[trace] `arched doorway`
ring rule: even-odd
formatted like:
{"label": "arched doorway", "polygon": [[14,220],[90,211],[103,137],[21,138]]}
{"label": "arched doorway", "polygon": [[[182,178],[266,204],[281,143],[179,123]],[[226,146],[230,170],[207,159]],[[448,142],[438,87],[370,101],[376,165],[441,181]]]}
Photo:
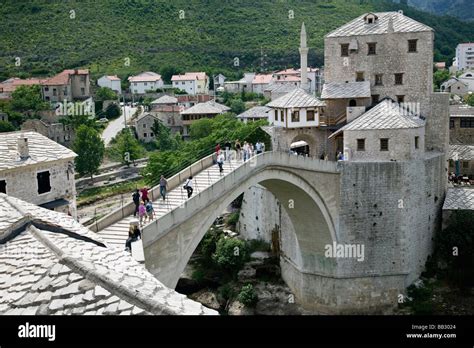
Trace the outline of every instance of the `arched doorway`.
{"label": "arched doorway", "polygon": [[357,101],[355,99],[351,99],[349,102],[349,107],[356,107],[357,105]]}
{"label": "arched doorway", "polygon": [[289,146],[290,150],[300,155],[316,157],[320,155],[319,153],[317,142],[315,137],[310,134],[302,133],[295,136],[291,141]]}

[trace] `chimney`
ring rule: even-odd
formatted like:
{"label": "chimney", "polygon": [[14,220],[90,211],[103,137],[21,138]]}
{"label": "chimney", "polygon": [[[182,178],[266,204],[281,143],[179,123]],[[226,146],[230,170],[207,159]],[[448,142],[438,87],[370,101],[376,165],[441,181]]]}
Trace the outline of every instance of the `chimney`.
{"label": "chimney", "polygon": [[21,160],[25,160],[25,159],[29,158],[29,153],[28,138],[24,136],[20,136],[22,137],[18,138],[18,152]]}

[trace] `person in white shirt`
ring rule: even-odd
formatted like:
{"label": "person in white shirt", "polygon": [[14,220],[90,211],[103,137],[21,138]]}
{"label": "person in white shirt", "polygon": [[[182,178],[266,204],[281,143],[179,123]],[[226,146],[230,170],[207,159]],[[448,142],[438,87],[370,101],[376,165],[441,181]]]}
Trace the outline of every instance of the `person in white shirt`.
{"label": "person in white shirt", "polygon": [[188,197],[189,199],[192,195],[193,191],[193,176],[190,176],[186,181],[184,186],[182,187],[187,190]]}
{"label": "person in white shirt", "polygon": [[219,155],[217,159],[217,163],[219,168],[219,173],[222,174],[224,169],[223,170],[223,166],[225,158],[223,154],[222,153],[220,154]]}

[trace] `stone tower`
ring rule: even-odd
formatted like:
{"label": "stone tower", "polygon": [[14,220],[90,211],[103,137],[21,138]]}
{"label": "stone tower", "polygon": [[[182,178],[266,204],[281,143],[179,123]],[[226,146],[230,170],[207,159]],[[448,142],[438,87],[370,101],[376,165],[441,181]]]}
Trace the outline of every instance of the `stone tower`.
{"label": "stone tower", "polygon": [[309,87],[308,85],[307,68],[308,46],[307,48],[307,36],[305,28],[304,21],[302,24],[300,38],[300,49],[299,47],[300,57],[301,79],[301,88],[306,91],[308,91]]}

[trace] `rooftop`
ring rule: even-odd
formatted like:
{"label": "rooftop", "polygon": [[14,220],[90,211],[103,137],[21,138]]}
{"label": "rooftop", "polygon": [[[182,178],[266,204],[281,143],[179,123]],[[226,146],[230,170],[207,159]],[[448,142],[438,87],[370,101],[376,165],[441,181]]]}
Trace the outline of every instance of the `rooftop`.
{"label": "rooftop", "polygon": [[268,113],[272,110],[270,107],[264,106],[256,106],[238,115],[237,118],[241,119],[252,118],[268,118]]}
{"label": "rooftop", "polygon": [[[67,159],[73,159],[77,156],[74,152],[63,146],[38,133],[29,131],[20,131],[18,132],[3,133],[0,137],[0,170],[6,170],[41,163]],[[18,139],[24,137],[28,139],[29,158],[21,160],[18,151]]]}
{"label": "rooftop", "polygon": [[267,104],[268,107],[276,108],[311,107],[323,106],[325,105],[322,101],[315,97],[310,95],[300,88],[297,88],[292,91],[286,94],[281,97],[274,100]]}
{"label": "rooftop", "polygon": [[449,109],[450,117],[474,117],[474,107],[473,107],[466,105],[450,105]]}
{"label": "rooftop", "polygon": [[443,210],[474,210],[474,189],[470,188],[449,188],[443,206]]}
{"label": "rooftop", "polygon": [[199,103],[189,108],[181,113],[182,115],[193,114],[220,114],[226,112],[230,110],[230,108],[226,106],[213,101],[207,101],[209,102]]}
{"label": "rooftop", "polygon": [[112,81],[120,81],[120,78],[118,76],[114,75],[109,75],[105,76],[105,77]]}
{"label": "rooftop", "polygon": [[154,72],[146,71],[148,72],[143,72],[138,75],[134,76],[130,76],[128,79],[128,81],[133,82],[155,82],[161,80],[161,75]]}
{"label": "rooftop", "polygon": [[257,74],[259,75],[255,75],[254,80],[253,78],[252,84],[267,84],[271,82],[273,77],[272,74]]}
{"label": "rooftop", "polygon": [[423,120],[416,116],[400,104],[388,98],[385,98],[378,104],[337,131],[330,136],[330,138],[338,134],[343,131],[350,130],[370,130],[393,129],[403,129],[423,127],[425,123]]}
{"label": "rooftop", "polygon": [[2,261],[0,265],[0,314],[13,315],[55,315],[82,314],[86,315],[173,314],[216,314],[216,312],[208,309],[167,287],[162,284],[127,252],[108,247],[97,234],[92,232],[67,215],[44,209],[0,193],[0,257]]}
{"label": "rooftop", "polygon": [[178,99],[172,96],[166,95],[164,95],[159,98],[151,102],[151,104],[176,104],[178,103]]}
{"label": "rooftop", "polygon": [[464,161],[474,160],[474,145],[456,145],[450,144],[449,147],[449,159],[458,160],[466,160]]}
{"label": "rooftop", "polygon": [[381,12],[373,14],[379,18],[373,23],[366,23],[365,18],[369,13],[364,14],[326,35],[327,38],[336,37],[341,37],[361,35],[385,34],[389,32],[389,19],[392,18],[393,30],[395,33],[404,32],[415,32],[434,31],[431,27],[425,25],[406,16],[399,12]]}
{"label": "rooftop", "polygon": [[56,75],[50,78],[41,81],[41,85],[64,85],[69,83],[70,76],[73,75],[88,75],[90,70],[86,69],[67,69]]}
{"label": "rooftop", "polygon": [[173,75],[171,81],[184,81],[201,80],[205,80],[206,78],[206,73],[204,72],[186,72],[185,74],[181,75]]}
{"label": "rooftop", "polygon": [[362,82],[335,83],[325,83],[323,86],[323,90],[321,96],[322,99],[338,99],[361,98],[371,98],[370,81],[364,81]]}

